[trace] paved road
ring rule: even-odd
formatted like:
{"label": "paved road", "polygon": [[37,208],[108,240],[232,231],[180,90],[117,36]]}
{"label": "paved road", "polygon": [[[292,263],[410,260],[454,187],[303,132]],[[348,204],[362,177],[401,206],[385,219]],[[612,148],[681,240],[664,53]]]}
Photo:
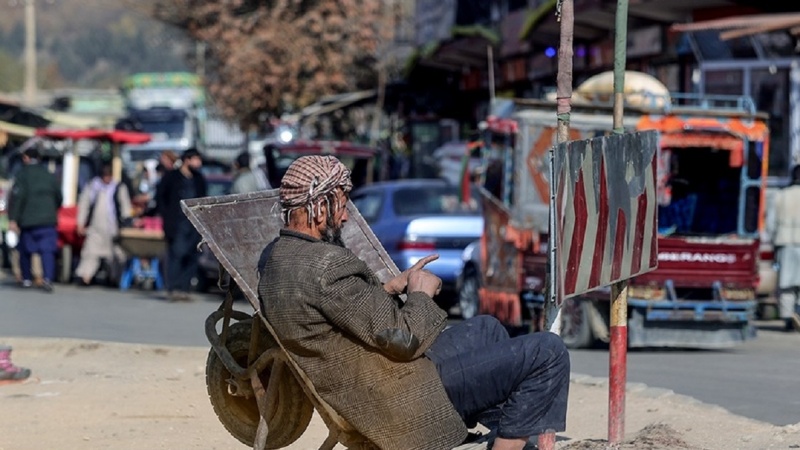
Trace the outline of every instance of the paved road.
{"label": "paved road", "polygon": [[[778,322],[761,323],[757,338],[736,348],[721,351],[651,350],[631,350],[628,354],[628,381],[644,383],[649,386],[670,389],[680,394],[688,395],[704,402],[719,405],[736,414],[780,425],[800,423],[800,333],[785,333],[779,330]],[[573,372],[608,377],[608,351],[603,349],[571,351]]]}
{"label": "paved road", "polygon": [[[221,303],[221,297],[215,295],[203,296],[191,303],[167,303],[160,294],[134,290],[126,292],[100,288],[83,288],[57,285],[55,294],[47,294],[40,291],[21,291],[0,281],[0,336],[66,337],[123,342],[189,346],[208,346],[203,330],[204,319]],[[755,341],[732,350],[718,351],[630,351],[628,359],[628,381],[667,389],[724,407],[737,414],[780,425],[800,422],[800,334],[791,335],[763,328]],[[600,377],[607,377],[608,355],[606,349],[572,351],[573,372]],[[242,301],[235,308],[251,312],[249,304]]]}

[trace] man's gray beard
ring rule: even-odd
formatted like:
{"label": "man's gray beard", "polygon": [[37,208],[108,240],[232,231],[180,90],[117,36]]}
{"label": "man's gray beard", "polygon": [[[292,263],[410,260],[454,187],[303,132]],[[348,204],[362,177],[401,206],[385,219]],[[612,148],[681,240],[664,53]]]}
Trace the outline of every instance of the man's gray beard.
{"label": "man's gray beard", "polygon": [[342,238],[342,228],[341,224],[337,225],[334,220],[333,214],[328,213],[326,220],[326,228],[323,233],[321,239],[324,242],[339,246],[345,248],[345,244]]}

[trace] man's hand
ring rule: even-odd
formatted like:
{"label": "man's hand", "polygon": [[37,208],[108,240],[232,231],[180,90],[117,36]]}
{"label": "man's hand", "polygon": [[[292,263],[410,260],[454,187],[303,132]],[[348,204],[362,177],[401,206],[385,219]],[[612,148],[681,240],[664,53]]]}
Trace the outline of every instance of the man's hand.
{"label": "man's hand", "polygon": [[18,235],[20,234],[20,230],[18,225],[16,221],[10,221],[8,225],[8,229],[14,233]]}
{"label": "man's hand", "polygon": [[414,292],[422,292],[426,294],[430,297],[434,297],[440,293],[442,285],[441,279],[433,274],[426,270],[416,270],[408,274],[408,282],[407,289],[409,293]]}
{"label": "man's hand", "polygon": [[78,235],[81,236],[85,236],[86,234],[86,228],[83,226],[79,225],[76,230]]}
{"label": "man's hand", "polygon": [[405,291],[408,284],[408,277],[411,272],[422,270],[427,264],[439,258],[439,254],[432,254],[421,259],[411,267],[383,285],[386,292],[393,295],[397,295],[401,294]]}

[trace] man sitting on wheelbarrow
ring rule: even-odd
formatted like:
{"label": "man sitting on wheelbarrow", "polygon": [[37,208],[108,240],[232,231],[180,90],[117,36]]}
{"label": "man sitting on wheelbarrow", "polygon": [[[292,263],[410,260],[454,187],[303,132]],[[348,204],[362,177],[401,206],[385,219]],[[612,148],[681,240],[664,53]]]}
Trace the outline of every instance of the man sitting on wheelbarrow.
{"label": "man sitting on wheelbarrow", "polygon": [[[322,398],[363,435],[381,449],[453,449],[467,438],[467,429],[479,422],[496,432],[493,450],[523,449],[530,436],[565,429],[570,366],[568,353],[559,336],[546,332],[510,338],[504,327],[491,316],[479,316],[445,329],[447,314],[432,301],[441,288],[441,280],[423,267],[438,257],[432,254],[384,285],[354,253],[344,247],[340,234],[347,217],[346,203],[352,187],[349,170],[333,156],[308,156],[297,159],[288,169],[279,188],[284,225],[279,237],[268,246],[258,289],[264,313],[290,355],[306,373]],[[408,294],[404,304],[398,295]]]}

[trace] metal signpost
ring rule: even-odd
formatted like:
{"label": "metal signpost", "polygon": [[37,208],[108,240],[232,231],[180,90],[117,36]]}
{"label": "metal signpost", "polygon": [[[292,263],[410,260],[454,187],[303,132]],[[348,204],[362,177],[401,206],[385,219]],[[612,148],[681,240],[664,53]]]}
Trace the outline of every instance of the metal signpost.
{"label": "metal signpost", "polygon": [[[618,0],[616,19],[614,85],[613,134],[588,140],[568,142],[572,87],[572,39],[574,12],[572,0],[562,0],[557,4],[561,28],[557,83],[558,145],[551,150],[549,290],[546,300],[545,317],[547,329],[559,334],[559,317],[562,300],[611,284],[611,337],[609,361],[609,405],[608,440],[611,445],[620,443],[624,434],[627,334],[627,279],[654,270],[657,266],[657,229],[656,176],[658,133],[653,131],[625,134],[622,121],[624,105],[624,81],[628,0]],[[552,448],[544,438],[540,435],[540,448]]]}
{"label": "metal signpost", "polygon": [[[609,364],[609,403],[608,440],[611,445],[622,441],[624,434],[625,400],[625,390],[627,375],[627,298],[628,290],[626,281],[619,281],[612,284],[611,295],[610,329]],[[615,134],[620,135],[624,133],[623,119],[624,101],[624,78],[626,62],[628,0],[618,0],[616,15],[615,32],[613,130]],[[656,240],[655,232],[651,239]]]}

